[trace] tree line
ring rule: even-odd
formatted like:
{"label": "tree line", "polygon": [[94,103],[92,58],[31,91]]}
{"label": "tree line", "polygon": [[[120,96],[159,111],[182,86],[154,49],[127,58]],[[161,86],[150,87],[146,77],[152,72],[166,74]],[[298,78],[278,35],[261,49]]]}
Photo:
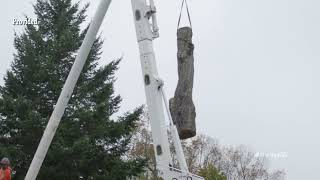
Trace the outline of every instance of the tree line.
{"label": "tree line", "polygon": [[[234,147],[228,146],[224,146],[218,143],[218,140],[212,138],[206,135],[201,134],[191,139],[182,141],[182,143],[188,167],[190,172],[205,177],[206,180],[283,180],[285,177],[285,170],[270,170],[267,165],[269,160],[264,157],[258,156],[247,147],[245,145],[241,145]],[[132,140],[130,151],[128,153],[129,157],[135,158],[139,157],[143,157],[148,160],[146,172],[139,176],[142,179],[157,179],[156,176],[155,161],[148,115],[145,112],[141,121],[140,121],[138,129]],[[174,166],[178,168],[179,166],[176,160],[174,162]],[[173,142],[171,144],[171,151],[174,152]]]}

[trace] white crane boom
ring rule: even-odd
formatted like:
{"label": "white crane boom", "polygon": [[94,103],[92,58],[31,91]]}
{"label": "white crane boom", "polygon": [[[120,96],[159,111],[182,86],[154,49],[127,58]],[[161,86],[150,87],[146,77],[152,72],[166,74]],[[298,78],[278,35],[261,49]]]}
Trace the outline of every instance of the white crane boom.
{"label": "white crane boom", "polygon": [[59,97],[53,112],[49,120],[36,152],[26,175],[25,180],[35,180],[41,167],[59,124],[66,108],[69,100],[72,94],[77,81],[83,68],[91,48],[96,38],[96,35],[99,29],[107,11],[112,0],[101,0],[101,1],[96,12],[80,48],[78,56],[77,56],[65,83],[61,93]]}
{"label": "white crane boom", "polygon": [[[173,124],[166,97],[163,88],[163,82],[159,77],[157,69],[153,45],[153,40],[159,36],[156,14],[156,9],[153,0],[149,0],[149,6],[146,0],[131,0],[138,44],[139,44],[140,58],[145,89],[148,110],[150,118],[153,143],[156,158],[158,174],[161,177],[166,180],[203,180],[203,178],[190,173],[189,172],[182,148],[178,133],[175,125]],[[167,130],[171,132],[180,169],[173,168],[171,152],[170,151]],[[170,123],[169,128],[166,126],[164,110],[162,100],[165,101],[164,102]]]}

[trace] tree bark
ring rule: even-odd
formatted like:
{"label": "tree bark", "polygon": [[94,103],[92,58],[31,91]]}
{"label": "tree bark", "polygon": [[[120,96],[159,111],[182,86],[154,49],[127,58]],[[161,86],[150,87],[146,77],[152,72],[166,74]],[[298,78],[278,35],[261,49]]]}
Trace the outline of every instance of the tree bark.
{"label": "tree bark", "polygon": [[192,42],[192,29],[189,27],[178,28],[177,35],[177,39],[178,51],[177,55],[178,65],[178,74],[179,78],[177,88],[176,87],[174,98],[170,98],[170,109],[172,117],[174,123],[177,127],[180,139],[185,139],[193,137],[196,135],[196,126],[195,121],[196,113],[194,104],[192,99],[192,95],[194,75],[194,59],[193,54],[194,46]]}

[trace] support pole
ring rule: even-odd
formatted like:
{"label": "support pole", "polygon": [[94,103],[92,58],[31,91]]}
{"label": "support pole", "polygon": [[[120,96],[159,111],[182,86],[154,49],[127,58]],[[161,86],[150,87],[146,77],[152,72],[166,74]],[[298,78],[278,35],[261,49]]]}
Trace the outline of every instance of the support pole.
{"label": "support pole", "polygon": [[109,6],[112,0],[101,0],[101,1],[96,12],[83,42],[80,48],[79,53],[72,67],[65,84],[60,95],[54,110],[50,118],[39,145],[26,175],[25,180],[35,180],[38,174],[46,155],[50,145],[52,141],[68,103],[73,91],[77,81],[80,75],[89,53],[94,42],[99,29],[101,25]]}
{"label": "support pole", "polygon": [[169,126],[171,134],[173,139],[174,147],[175,148],[178,162],[179,162],[180,168],[182,171],[189,172],[186,160],[184,154],[181,142],[179,136],[176,126],[173,122],[171,114],[169,107],[167,98],[166,94],[164,90],[163,84],[162,84],[160,89],[162,94],[164,103],[169,120],[170,124]]}

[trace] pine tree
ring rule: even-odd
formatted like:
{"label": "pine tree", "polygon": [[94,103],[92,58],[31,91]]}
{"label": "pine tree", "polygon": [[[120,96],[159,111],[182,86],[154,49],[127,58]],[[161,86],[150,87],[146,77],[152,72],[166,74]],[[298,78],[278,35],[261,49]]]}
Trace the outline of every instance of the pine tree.
{"label": "pine tree", "polygon": [[[39,21],[39,26],[27,25],[23,34],[15,34],[14,46],[16,50],[13,62],[5,77],[5,83],[3,87],[0,86],[0,156],[6,156],[11,158],[13,168],[16,172],[15,179],[23,179],[27,171],[49,118],[53,110],[67,76],[74,61],[87,29],[81,30],[80,25],[85,21],[88,4],[81,9],[79,3],[73,4],[71,0],[37,0],[34,6],[35,13]],[[97,66],[101,55],[102,39],[98,36],[91,50],[78,82],[47,155],[37,179],[45,180],[102,179],[122,180],[141,172],[145,163],[143,159],[135,159],[127,160],[124,156],[129,147],[130,139],[142,112],[142,108],[138,108],[131,112],[127,113],[115,120],[110,117],[118,111],[121,100],[120,96],[114,93],[115,72],[118,68],[120,60],[115,60],[105,66]]]}
{"label": "pine tree", "polygon": [[227,180],[227,178],[220,172],[211,164],[210,164],[205,167],[201,168],[199,174],[207,180]]}

